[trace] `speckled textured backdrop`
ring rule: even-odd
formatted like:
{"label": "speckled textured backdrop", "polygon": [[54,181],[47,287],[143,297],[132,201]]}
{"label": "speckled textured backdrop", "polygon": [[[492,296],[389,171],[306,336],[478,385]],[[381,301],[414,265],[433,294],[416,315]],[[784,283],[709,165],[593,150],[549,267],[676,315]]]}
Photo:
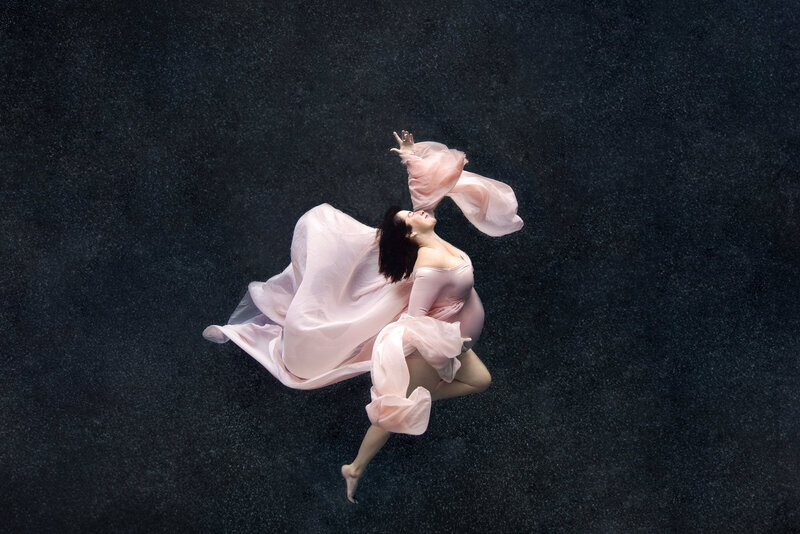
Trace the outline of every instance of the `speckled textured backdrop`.
{"label": "speckled textured backdrop", "polygon": [[[800,532],[800,290],[799,5],[791,1],[639,3],[565,2],[398,2],[370,8],[366,3],[144,2],[9,2],[0,7],[0,110],[2,358],[0,382],[0,529],[15,532],[272,532]],[[285,388],[234,344],[212,345],[199,336],[206,325],[225,321],[251,280],[265,280],[286,266],[294,221],[315,204],[326,202],[373,226],[389,202],[409,202],[391,131],[402,128],[467,152],[469,169],[514,186],[526,227],[498,240],[480,235],[449,202],[440,209],[441,235],[471,254],[488,317],[477,349],[495,380],[487,393],[436,404],[428,432],[419,437],[394,436],[372,464],[361,485],[359,506],[348,504],[338,466],[352,459],[367,424],[368,375],[310,393]]]}

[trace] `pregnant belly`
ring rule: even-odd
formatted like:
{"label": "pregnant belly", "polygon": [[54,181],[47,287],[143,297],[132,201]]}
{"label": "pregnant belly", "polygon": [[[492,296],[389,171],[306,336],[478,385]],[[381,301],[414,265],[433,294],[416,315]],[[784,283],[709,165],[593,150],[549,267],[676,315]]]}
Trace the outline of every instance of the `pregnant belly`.
{"label": "pregnant belly", "polygon": [[470,296],[466,301],[463,307],[453,321],[460,321],[460,328],[462,337],[471,338],[471,341],[465,342],[466,348],[471,348],[477,341],[481,333],[484,322],[484,310],[481,302],[475,290],[473,289]]}
{"label": "pregnant belly", "polygon": [[452,323],[459,321],[461,336],[465,338],[471,338],[471,340],[465,343],[466,348],[471,348],[477,341],[482,331],[484,320],[484,310],[480,299],[473,287],[466,300],[457,299],[453,299],[448,305],[438,306],[429,310],[428,315],[436,319]]}

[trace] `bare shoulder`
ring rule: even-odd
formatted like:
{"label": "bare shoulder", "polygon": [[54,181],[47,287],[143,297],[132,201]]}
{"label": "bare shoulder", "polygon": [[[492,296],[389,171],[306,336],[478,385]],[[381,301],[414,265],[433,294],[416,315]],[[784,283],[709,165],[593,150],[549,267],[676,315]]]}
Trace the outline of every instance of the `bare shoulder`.
{"label": "bare shoulder", "polygon": [[428,267],[442,269],[449,269],[459,264],[458,260],[446,252],[429,247],[419,247],[418,254],[414,268]]}
{"label": "bare shoulder", "polygon": [[418,250],[417,259],[414,268],[425,267],[440,267],[441,259],[441,254],[437,251],[429,247],[420,247]]}

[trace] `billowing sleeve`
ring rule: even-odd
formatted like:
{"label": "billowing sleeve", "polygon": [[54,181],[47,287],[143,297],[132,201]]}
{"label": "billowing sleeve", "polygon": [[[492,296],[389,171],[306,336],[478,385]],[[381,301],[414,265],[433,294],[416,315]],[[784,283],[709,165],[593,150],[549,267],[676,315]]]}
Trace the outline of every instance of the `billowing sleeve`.
{"label": "billowing sleeve", "polygon": [[397,321],[386,326],[377,337],[373,348],[371,374],[372,378],[371,403],[365,408],[372,423],[388,431],[411,434],[422,434],[428,426],[431,399],[428,389],[418,387],[407,396],[410,378],[405,359],[416,350],[436,370],[442,380],[451,383],[462,363],[456,358],[461,354],[463,342],[460,330],[460,322],[448,322],[436,319],[427,315],[447,280],[438,269],[422,269],[415,272],[407,311]]}
{"label": "billowing sleeve", "polygon": [[408,184],[414,210],[424,210],[431,213],[446,194],[455,186],[467,161],[464,153],[454,149],[450,149],[443,144],[434,142],[419,142],[414,145],[414,154],[400,154],[401,161],[406,164],[408,175]]}
{"label": "billowing sleeve", "polygon": [[430,391],[419,386],[407,395],[410,382],[410,374],[405,360],[415,349],[437,371],[443,380],[451,383],[461,364],[457,357],[460,353],[462,344],[459,322],[450,323],[425,316],[415,318],[403,313],[398,320],[384,327],[376,338],[371,361],[371,401],[365,408],[372,423],[390,432],[417,435],[422,434],[427,428],[430,416],[431,402]]}
{"label": "billowing sleeve", "polygon": [[414,154],[400,153],[401,160],[407,167],[409,189],[414,209],[432,212],[444,196],[450,196],[468,219],[478,230],[491,236],[501,236],[520,230],[524,223],[517,214],[518,204],[513,189],[504,183],[462,169],[468,161],[464,153],[439,143],[422,141],[414,144]]}

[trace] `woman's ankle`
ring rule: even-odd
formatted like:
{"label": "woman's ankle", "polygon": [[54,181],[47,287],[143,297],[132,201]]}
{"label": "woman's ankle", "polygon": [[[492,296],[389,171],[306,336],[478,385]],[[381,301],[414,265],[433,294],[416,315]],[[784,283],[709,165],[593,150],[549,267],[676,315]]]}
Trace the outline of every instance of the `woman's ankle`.
{"label": "woman's ankle", "polygon": [[353,463],[346,465],[350,474],[359,478],[363,473],[365,469],[365,466],[360,466],[354,461]]}

